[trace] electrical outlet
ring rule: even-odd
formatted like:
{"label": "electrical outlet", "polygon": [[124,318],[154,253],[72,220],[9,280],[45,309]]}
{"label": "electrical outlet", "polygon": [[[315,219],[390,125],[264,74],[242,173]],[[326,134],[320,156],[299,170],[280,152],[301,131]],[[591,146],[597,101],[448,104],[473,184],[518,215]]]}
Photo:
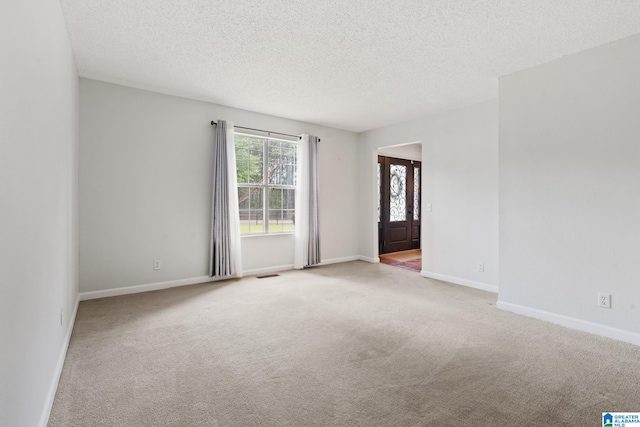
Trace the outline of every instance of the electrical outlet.
{"label": "electrical outlet", "polygon": [[598,306],[604,308],[611,308],[611,295],[609,294],[598,293]]}
{"label": "electrical outlet", "polygon": [[153,267],[154,270],[160,270],[161,268],[161,260],[154,260]]}
{"label": "electrical outlet", "polygon": [[484,263],[478,263],[478,270],[479,272],[483,272],[485,271],[485,267]]}

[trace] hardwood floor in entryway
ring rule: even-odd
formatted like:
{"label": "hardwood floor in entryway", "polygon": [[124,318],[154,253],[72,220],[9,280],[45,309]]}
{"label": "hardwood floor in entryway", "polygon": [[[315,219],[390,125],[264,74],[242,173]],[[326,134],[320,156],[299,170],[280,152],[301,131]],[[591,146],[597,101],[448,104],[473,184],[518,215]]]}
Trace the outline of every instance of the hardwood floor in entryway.
{"label": "hardwood floor in entryway", "polygon": [[386,264],[412,271],[420,272],[422,266],[421,249],[417,249],[413,250],[403,251],[379,255],[380,262]]}

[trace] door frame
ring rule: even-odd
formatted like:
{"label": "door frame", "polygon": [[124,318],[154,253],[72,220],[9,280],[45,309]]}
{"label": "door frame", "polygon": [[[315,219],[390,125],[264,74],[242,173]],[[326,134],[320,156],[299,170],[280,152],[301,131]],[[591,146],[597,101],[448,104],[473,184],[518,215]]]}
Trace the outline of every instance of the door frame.
{"label": "door frame", "polygon": [[[379,262],[379,241],[378,237],[379,229],[378,225],[377,208],[378,193],[377,172],[378,155],[386,155],[383,153],[379,153],[379,150],[404,146],[418,144],[422,147],[422,155],[420,159],[407,159],[410,160],[419,160],[422,164],[420,190],[420,195],[421,203],[424,199],[424,185],[425,173],[424,150],[424,141],[418,140],[410,142],[385,146],[373,147],[373,150],[369,152],[370,157],[368,161],[370,165],[370,190],[372,204],[369,211],[371,216],[370,231],[371,240],[374,257],[370,259],[364,256],[363,259],[372,262]],[[424,240],[424,229],[426,217],[421,212],[420,248],[422,249]]]}
{"label": "door frame", "polygon": [[[414,219],[415,200],[414,175],[415,168],[419,171],[420,180],[421,184],[422,166],[420,161],[388,156],[378,154],[378,166],[381,170],[380,181],[380,220],[378,224],[379,253],[391,253],[406,250],[419,249],[421,240],[421,202],[420,185],[418,185],[418,220]],[[396,222],[390,220],[391,213],[389,179],[390,168],[392,164],[406,166],[405,198],[406,208],[404,221]],[[393,242],[389,240],[396,229],[404,229],[405,235],[404,239]]]}

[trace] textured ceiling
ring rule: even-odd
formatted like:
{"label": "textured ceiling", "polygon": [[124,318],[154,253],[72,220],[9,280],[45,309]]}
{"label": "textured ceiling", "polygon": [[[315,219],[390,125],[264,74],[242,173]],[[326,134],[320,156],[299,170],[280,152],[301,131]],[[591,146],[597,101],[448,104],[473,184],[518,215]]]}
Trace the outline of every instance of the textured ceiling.
{"label": "textured ceiling", "polygon": [[640,32],[640,2],[636,0],[478,0],[398,0],[394,1],[334,0],[61,0],[80,76],[360,132],[496,97],[500,76]]}

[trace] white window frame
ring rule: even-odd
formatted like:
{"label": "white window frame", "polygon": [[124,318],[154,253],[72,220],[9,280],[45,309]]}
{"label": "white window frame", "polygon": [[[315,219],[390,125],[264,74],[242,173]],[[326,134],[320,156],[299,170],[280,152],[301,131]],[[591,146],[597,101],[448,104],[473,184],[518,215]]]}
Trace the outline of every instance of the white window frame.
{"label": "white window frame", "polygon": [[[243,187],[258,188],[263,189],[263,232],[241,234],[241,237],[246,237],[272,235],[283,235],[295,233],[295,222],[293,231],[269,231],[269,189],[271,188],[296,190],[296,185],[275,185],[269,183],[268,174],[269,159],[268,146],[268,141],[271,140],[281,141],[295,144],[297,147],[298,140],[278,137],[274,137],[269,134],[264,135],[245,132],[240,132],[234,131],[234,150],[235,148],[235,136],[239,135],[257,138],[264,139],[263,146],[263,184],[247,183],[243,183],[237,182],[237,188]],[[297,150],[296,152],[296,165],[294,182],[297,181],[298,167]]]}

